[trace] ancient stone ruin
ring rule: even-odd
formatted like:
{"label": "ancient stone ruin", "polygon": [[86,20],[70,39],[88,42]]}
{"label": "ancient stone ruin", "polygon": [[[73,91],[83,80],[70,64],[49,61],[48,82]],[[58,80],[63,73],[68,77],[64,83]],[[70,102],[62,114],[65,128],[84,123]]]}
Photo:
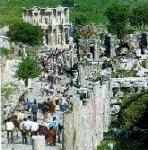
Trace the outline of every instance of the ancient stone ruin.
{"label": "ancient stone ruin", "polygon": [[69,48],[69,44],[70,30],[71,24],[69,20],[69,9],[68,7],[64,7],[58,6],[60,7],[52,8],[43,8],[35,7],[28,9],[25,8],[24,11],[23,16],[23,20],[28,23],[38,26],[39,26],[43,29],[44,33],[44,44],[49,46],[49,48]]}

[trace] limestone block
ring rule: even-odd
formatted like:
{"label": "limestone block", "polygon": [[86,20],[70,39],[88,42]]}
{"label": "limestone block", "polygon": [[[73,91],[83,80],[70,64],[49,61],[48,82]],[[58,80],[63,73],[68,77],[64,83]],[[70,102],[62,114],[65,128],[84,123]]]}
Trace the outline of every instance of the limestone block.
{"label": "limestone block", "polygon": [[33,140],[32,146],[32,150],[45,150],[45,137],[43,136],[32,136],[32,142]]}

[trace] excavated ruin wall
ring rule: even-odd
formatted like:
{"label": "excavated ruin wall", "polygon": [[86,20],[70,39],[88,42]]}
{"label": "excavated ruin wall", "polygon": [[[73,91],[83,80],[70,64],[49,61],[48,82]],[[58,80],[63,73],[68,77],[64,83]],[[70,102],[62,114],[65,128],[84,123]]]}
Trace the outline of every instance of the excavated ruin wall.
{"label": "excavated ruin wall", "polygon": [[75,98],[73,101],[73,111],[72,113],[68,113],[64,115],[64,150],[96,150],[98,145],[103,138],[103,132],[107,131],[110,123],[110,98],[111,94],[109,85],[109,81],[101,86],[97,83],[94,87],[94,89],[91,93],[91,97],[88,101],[86,105],[82,105],[81,101],[77,101]]}

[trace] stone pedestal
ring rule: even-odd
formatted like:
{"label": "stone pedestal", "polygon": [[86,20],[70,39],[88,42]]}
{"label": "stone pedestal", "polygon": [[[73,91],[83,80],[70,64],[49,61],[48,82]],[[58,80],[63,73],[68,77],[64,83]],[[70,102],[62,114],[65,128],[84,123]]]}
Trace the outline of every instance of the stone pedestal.
{"label": "stone pedestal", "polygon": [[45,150],[45,137],[43,136],[32,136],[32,142],[33,140],[32,145],[32,150]]}

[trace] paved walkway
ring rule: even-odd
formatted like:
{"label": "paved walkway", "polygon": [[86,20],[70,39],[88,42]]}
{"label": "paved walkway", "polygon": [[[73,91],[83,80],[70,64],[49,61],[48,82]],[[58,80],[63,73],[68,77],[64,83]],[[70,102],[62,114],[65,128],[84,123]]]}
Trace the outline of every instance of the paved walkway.
{"label": "paved walkway", "polygon": [[[21,144],[21,138],[22,140],[21,136],[20,132],[17,139],[15,134],[14,139],[14,143],[16,144],[7,144],[6,133],[7,132],[2,132],[2,142],[1,140],[2,146],[2,150],[32,150],[32,145],[31,144],[25,145],[26,144]],[[62,145],[57,143],[56,146],[46,146],[45,150],[61,150]]]}
{"label": "paved walkway", "polygon": [[[32,146],[30,145],[16,144],[8,144],[10,145],[6,144],[2,144],[2,150],[32,150]],[[44,150],[61,150],[59,145],[55,146],[46,146],[46,149]]]}

